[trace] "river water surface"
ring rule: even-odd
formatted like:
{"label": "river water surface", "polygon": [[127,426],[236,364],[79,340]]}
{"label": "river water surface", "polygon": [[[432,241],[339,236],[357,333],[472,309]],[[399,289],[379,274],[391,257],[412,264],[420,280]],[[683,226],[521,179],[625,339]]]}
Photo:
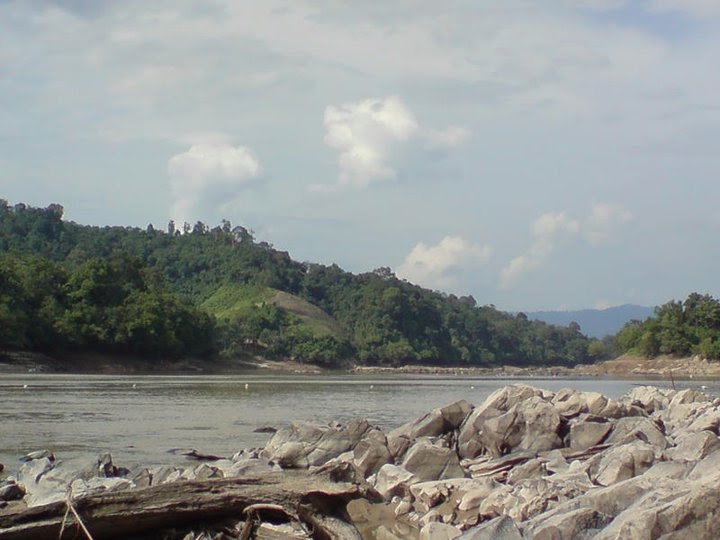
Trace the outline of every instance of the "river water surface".
{"label": "river water surface", "polygon": [[[132,468],[139,465],[182,464],[185,458],[167,452],[174,448],[195,448],[202,452],[228,456],[241,449],[264,445],[271,435],[253,432],[262,426],[284,427],[294,420],[327,421],[365,418],[375,425],[392,428],[422,415],[434,408],[462,399],[477,405],[496,389],[507,384],[522,382],[551,390],[569,387],[580,390],[595,391],[617,398],[640,382],[602,379],[511,379],[425,376],[279,375],[183,376],[129,376],[0,374],[0,463],[6,464],[4,474],[14,474],[18,467],[18,458],[33,450],[49,448],[61,459],[110,451],[115,464]],[[720,382],[690,381],[676,384],[678,388],[703,386],[708,393],[720,395]],[[670,382],[656,382],[660,387]]]}

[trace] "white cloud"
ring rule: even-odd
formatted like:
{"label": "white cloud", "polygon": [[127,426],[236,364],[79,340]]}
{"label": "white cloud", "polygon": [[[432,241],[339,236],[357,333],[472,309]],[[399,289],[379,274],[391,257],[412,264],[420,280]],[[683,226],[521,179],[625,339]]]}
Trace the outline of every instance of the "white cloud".
{"label": "white cloud", "polygon": [[551,212],[543,214],[531,224],[531,232],[533,241],[527,253],[514,258],[501,270],[500,279],[501,288],[508,289],[512,288],[523,275],[544,265],[555,250],[558,241],[565,237],[576,237],[580,235],[591,244],[595,245],[609,240],[613,232],[618,226],[628,222],[633,219],[633,214],[621,206],[616,204],[598,203],[593,206],[588,216],[582,220],[573,219],[561,212]]}
{"label": "white cloud", "polygon": [[542,215],[531,224],[531,232],[534,240],[527,254],[516,257],[501,271],[500,280],[502,288],[507,289],[512,287],[522,275],[541,266],[553,252],[558,238],[564,235],[576,235],[580,229],[580,223],[576,220],[569,218],[565,213],[557,212],[549,212]]}
{"label": "white cloud", "polygon": [[590,215],[586,220],[584,226],[584,232],[589,242],[593,244],[599,244],[608,241],[612,233],[616,227],[632,220],[634,216],[631,212],[619,205],[613,204],[600,203],[593,206]]}
{"label": "white cloud", "polygon": [[223,143],[204,143],[193,145],[186,151],[169,158],[167,169],[170,177],[173,200],[172,217],[179,223],[186,221],[190,223],[199,219],[207,219],[206,214],[214,212],[228,206],[238,197],[239,192],[260,176],[262,169],[260,163],[248,148],[241,146],[234,147]]}
{"label": "white cloud", "polygon": [[[415,138],[424,138],[431,147],[453,147],[463,143],[469,136],[469,131],[461,127],[454,126],[438,131],[421,128],[411,110],[396,95],[383,98],[373,98],[337,106],[330,105],[326,108],[324,118],[326,133],[324,140],[327,145],[339,152],[339,173],[337,185],[358,188],[365,188],[371,183],[395,178],[396,172],[390,163],[393,153],[403,144]],[[328,190],[327,186],[314,185],[310,188],[317,191]]]}
{"label": "white cloud", "polygon": [[454,281],[453,273],[460,271],[465,267],[475,267],[484,263],[489,259],[492,253],[492,248],[487,245],[473,244],[458,236],[446,236],[436,245],[427,245],[421,242],[417,244],[405,258],[402,264],[396,268],[396,272],[399,277],[420,285],[437,289],[444,289],[453,285]]}

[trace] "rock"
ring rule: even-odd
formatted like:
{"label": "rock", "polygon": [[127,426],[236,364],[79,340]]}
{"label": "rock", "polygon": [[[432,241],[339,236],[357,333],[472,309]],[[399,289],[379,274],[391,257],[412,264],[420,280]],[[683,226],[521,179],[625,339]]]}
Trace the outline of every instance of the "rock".
{"label": "rock", "polygon": [[472,410],[472,406],[464,399],[444,407],[435,409],[426,415],[412,422],[405,424],[394,430],[389,435],[394,437],[401,436],[406,437],[411,440],[426,436],[437,437],[442,435],[447,432],[458,428]]}
{"label": "rock", "polygon": [[54,467],[54,458],[52,462],[48,457],[36,458],[38,459],[26,460],[25,464],[19,469],[17,477],[17,483],[23,486],[26,491],[33,486],[38,483],[41,478]]}
{"label": "rock", "polygon": [[479,407],[481,414],[472,413],[460,433],[458,441],[458,450],[461,457],[472,458],[484,452],[496,457],[509,453],[515,450],[547,451],[563,445],[558,433],[561,423],[560,416],[553,406],[538,395],[532,395],[523,401],[515,404],[506,412],[493,408]]}
{"label": "rock", "polygon": [[522,534],[513,520],[506,516],[500,516],[466,531],[457,540],[523,540]]}
{"label": "rock", "polygon": [[703,459],[711,453],[714,452],[720,448],[720,440],[714,433],[707,431],[701,431],[699,432],[686,434],[677,440],[677,445],[673,448],[666,450],[666,456],[673,460],[696,461]]}
{"label": "rock", "polygon": [[638,440],[644,441],[659,450],[663,450],[669,446],[668,440],[660,426],[651,419],[643,417],[629,417],[619,419],[615,424],[612,432],[605,442],[617,446]]}
{"label": "rock", "polygon": [[570,430],[566,440],[566,446],[575,451],[582,451],[594,446],[603,442],[612,429],[613,425],[604,418],[590,415],[582,416],[570,423]]}
{"label": "rock", "polygon": [[679,404],[700,403],[706,403],[711,401],[709,397],[704,393],[694,389],[686,389],[676,393],[672,398],[669,404],[669,408]]}
{"label": "rock", "polygon": [[407,452],[402,463],[403,467],[420,481],[437,480],[452,478],[464,477],[465,473],[454,450],[433,443],[429,440],[424,438],[418,440]]}
{"label": "rock", "polygon": [[364,478],[376,473],[382,465],[388,463],[392,460],[392,456],[388,446],[387,437],[378,429],[370,429],[357,444],[353,450],[353,462],[359,474]]}
{"label": "rock", "polygon": [[256,428],[252,431],[255,433],[275,433],[277,432],[277,428],[270,426],[261,426]]}
{"label": "rock", "polygon": [[425,513],[429,510],[447,501],[451,501],[453,508],[457,507],[463,495],[474,487],[475,481],[471,479],[461,478],[456,479],[421,482],[411,485],[409,490],[413,500],[413,507],[415,511]]}
{"label": "rock", "polygon": [[337,426],[321,425],[305,422],[293,423],[290,427],[278,430],[260,454],[269,460],[276,461],[282,468],[304,468],[323,464],[329,460],[353,448],[370,427],[367,421],[350,422],[347,426]]}
{"label": "rock", "polygon": [[23,487],[14,482],[10,481],[4,481],[0,486],[0,500],[5,501],[9,501],[21,499],[25,495],[25,491]]}
{"label": "rock", "polygon": [[389,500],[396,495],[403,497],[409,492],[408,488],[412,484],[418,481],[414,475],[402,467],[391,464],[386,464],[381,467],[376,476],[374,486],[376,490],[385,500]]}
{"label": "rock", "polygon": [[412,445],[412,441],[408,436],[392,432],[387,435],[387,443],[388,449],[392,457],[396,461],[400,461],[403,457],[408,448]]}
{"label": "rock", "polygon": [[671,389],[663,389],[652,386],[639,386],[632,389],[627,395],[628,400],[642,407],[649,414],[665,409],[670,403],[671,399],[675,396],[677,392]]}
{"label": "rock", "polygon": [[235,478],[243,476],[255,475],[282,470],[281,467],[275,463],[265,458],[259,457],[244,457],[240,456],[238,459],[228,460],[221,460],[213,463],[213,466],[221,471],[223,477],[230,478]]}
{"label": "rock", "polygon": [[20,459],[21,462],[25,462],[47,458],[51,462],[55,461],[55,457],[53,453],[46,449],[35,451],[29,453]]}
{"label": "rock", "polygon": [[22,484],[26,491],[25,503],[29,506],[40,506],[65,499],[67,488],[77,479],[88,480],[99,478],[111,478],[118,474],[126,474],[127,470],[115,467],[109,454],[104,454],[95,459],[90,459],[83,457],[66,460],[51,461],[49,457],[34,459],[25,463],[18,474],[18,483]]}
{"label": "rock", "polygon": [[544,521],[538,526],[532,529],[531,533],[533,540],[577,540],[581,538],[590,538],[611,521],[611,517],[589,508],[581,508],[565,513],[556,515],[551,518]]}
{"label": "rock", "polygon": [[604,410],[608,403],[608,398],[597,392],[581,392],[569,389],[564,389],[555,394],[552,400],[552,404],[560,414],[567,418],[574,417],[584,413],[588,414],[598,415]]}
{"label": "rock", "polygon": [[637,476],[648,470],[655,460],[655,450],[652,445],[639,440],[634,442],[611,448],[601,454],[594,456],[588,463],[588,473],[591,480],[598,485],[607,486]]}
{"label": "rock", "polygon": [[451,525],[437,522],[427,523],[421,530],[419,537],[420,540],[453,540],[459,537],[462,533],[459,529]]}
{"label": "rock", "polygon": [[135,484],[130,480],[123,478],[109,478],[97,477],[84,480],[80,479],[74,480],[70,485],[73,498],[80,498],[88,495],[92,495],[105,492],[115,492],[135,488]]}

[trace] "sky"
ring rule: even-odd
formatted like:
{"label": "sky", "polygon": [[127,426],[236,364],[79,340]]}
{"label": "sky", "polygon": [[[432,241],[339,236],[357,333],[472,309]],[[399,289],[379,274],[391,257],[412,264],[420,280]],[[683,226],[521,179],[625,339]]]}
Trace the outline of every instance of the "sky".
{"label": "sky", "polygon": [[0,198],[40,206],[62,203],[66,219],[85,224],[165,228],[169,220],[218,225],[223,218],[255,230],[255,235],[298,260],[333,264],[355,273],[386,267],[413,283],[511,310],[602,308],[627,303],[657,305],[695,291],[720,296],[720,181],[720,3],[716,0],[511,0],[459,1],[227,0],[189,1],[0,0]]}

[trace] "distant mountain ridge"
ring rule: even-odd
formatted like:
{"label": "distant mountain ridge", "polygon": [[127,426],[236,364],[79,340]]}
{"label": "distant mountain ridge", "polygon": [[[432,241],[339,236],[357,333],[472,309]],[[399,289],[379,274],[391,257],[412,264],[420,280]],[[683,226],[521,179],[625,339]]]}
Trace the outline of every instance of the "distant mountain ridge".
{"label": "distant mountain ridge", "polygon": [[639,320],[643,321],[654,315],[654,308],[650,307],[631,304],[627,304],[604,309],[589,309],[570,311],[541,311],[525,313],[529,318],[555,325],[566,326],[573,322],[579,323],[582,333],[591,337],[601,338],[605,336],[615,334],[628,322],[632,320]]}

